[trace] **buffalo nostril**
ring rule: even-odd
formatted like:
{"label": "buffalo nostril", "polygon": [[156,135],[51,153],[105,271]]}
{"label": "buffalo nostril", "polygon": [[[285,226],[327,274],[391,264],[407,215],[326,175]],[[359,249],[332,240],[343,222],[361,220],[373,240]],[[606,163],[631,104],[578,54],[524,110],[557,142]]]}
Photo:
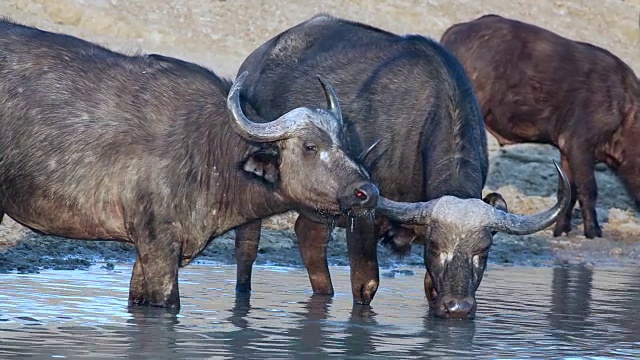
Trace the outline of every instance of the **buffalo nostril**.
{"label": "buffalo nostril", "polygon": [[375,206],[378,200],[379,192],[377,188],[374,184],[370,183],[364,183],[357,187],[353,190],[353,194],[358,203],[356,204],[359,206],[370,208]]}
{"label": "buffalo nostril", "polygon": [[354,192],[355,196],[359,199],[363,201],[366,201],[368,198],[368,196],[366,192],[360,189],[356,189]]}
{"label": "buffalo nostril", "polygon": [[458,306],[457,307],[457,302],[453,300],[451,300],[444,303],[444,309],[446,313],[450,313],[453,311],[457,310]]}

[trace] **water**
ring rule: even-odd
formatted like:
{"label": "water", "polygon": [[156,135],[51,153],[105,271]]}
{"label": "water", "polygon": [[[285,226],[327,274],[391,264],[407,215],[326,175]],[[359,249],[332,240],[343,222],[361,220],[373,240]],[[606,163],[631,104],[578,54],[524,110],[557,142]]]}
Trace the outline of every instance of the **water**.
{"label": "water", "polygon": [[639,358],[640,352],[640,269],[632,268],[510,268],[490,267],[479,291],[477,319],[473,321],[443,321],[429,316],[421,285],[424,269],[414,268],[415,276],[382,277],[381,287],[371,307],[352,306],[348,268],[332,268],[334,285],[339,292],[332,298],[310,296],[307,274],[301,269],[256,267],[254,271],[254,292],[250,298],[235,296],[235,266],[191,265],[181,271],[182,311],[176,316],[157,309],[141,309],[130,314],[126,305],[131,264],[123,264],[110,271],[97,266],[87,271],[47,271],[40,274],[0,274],[0,359],[23,358],[89,358],[176,359],[199,358],[323,358],[333,356],[340,358],[419,358],[423,357],[474,358],[539,358],[560,357]]}

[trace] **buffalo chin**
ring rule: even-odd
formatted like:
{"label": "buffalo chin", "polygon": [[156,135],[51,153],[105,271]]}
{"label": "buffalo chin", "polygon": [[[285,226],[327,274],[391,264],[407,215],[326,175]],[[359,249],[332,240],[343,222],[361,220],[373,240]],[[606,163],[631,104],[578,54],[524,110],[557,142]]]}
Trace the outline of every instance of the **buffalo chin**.
{"label": "buffalo chin", "polygon": [[348,219],[351,217],[368,217],[374,220],[375,214],[375,210],[356,207],[351,209],[343,210],[336,210],[335,208],[331,210],[325,208],[321,209],[305,210],[298,211],[315,222],[336,225],[340,227],[346,227],[348,224]]}
{"label": "buffalo chin", "polygon": [[374,219],[375,215],[375,210],[373,209],[369,209],[357,207],[358,208],[353,208],[342,212],[342,217],[344,218],[355,217],[368,217],[372,219]]}

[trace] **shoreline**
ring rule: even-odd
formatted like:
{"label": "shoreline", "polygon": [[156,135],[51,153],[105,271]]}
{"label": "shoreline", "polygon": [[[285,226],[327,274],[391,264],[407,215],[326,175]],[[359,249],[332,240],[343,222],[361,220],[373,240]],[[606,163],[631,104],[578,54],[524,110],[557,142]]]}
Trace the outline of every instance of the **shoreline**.
{"label": "shoreline", "polygon": [[[605,238],[590,240],[578,235],[553,238],[549,229],[534,235],[524,236],[496,235],[488,260],[489,265],[547,267],[570,265],[587,266],[591,267],[635,265],[640,264],[640,245],[634,241],[616,240]],[[12,245],[0,244],[0,273],[37,273],[42,270],[78,270],[87,269],[99,263],[105,263],[107,267],[116,263],[133,263],[135,256],[133,245],[112,241],[96,241],[72,240],[36,234],[23,228],[24,237]],[[294,233],[289,230],[275,230],[264,228],[257,258],[255,265],[303,268]],[[230,232],[213,240],[200,257],[196,258],[193,263],[210,262],[221,265],[235,265],[234,244],[234,233]],[[419,245],[413,246],[411,252],[402,259],[383,246],[378,245],[378,257],[381,275],[389,270],[407,267],[424,267],[422,255],[423,247]],[[328,246],[328,260],[330,266],[349,266],[347,248],[343,229],[337,229]],[[21,226],[14,222],[8,226]]]}

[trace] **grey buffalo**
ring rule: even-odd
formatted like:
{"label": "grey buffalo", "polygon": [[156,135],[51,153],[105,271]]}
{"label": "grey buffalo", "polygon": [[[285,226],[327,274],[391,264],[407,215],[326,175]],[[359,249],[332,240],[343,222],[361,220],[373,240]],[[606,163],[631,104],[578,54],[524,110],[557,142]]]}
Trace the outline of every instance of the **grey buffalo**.
{"label": "grey buffalo", "polygon": [[[526,234],[541,230],[558,217],[558,209],[566,205],[566,198],[547,211],[529,216],[508,215],[505,200],[495,192],[480,200],[488,171],[488,155],[485,130],[479,107],[463,68],[454,56],[433,40],[419,35],[398,35],[360,23],[321,14],[283,32],[263,44],[246,58],[239,71],[250,71],[241,97],[265,119],[274,119],[303,103],[320,104],[323,100],[321,92],[313,86],[315,73],[324,76],[335,86],[343,109],[346,143],[350,152],[371,174],[381,193],[378,217],[341,217],[337,225],[346,226],[354,302],[367,304],[372,300],[379,284],[377,244],[380,239],[401,253],[407,252],[413,242],[425,242],[425,293],[437,316],[451,318],[473,318],[476,309],[475,294],[483,275],[494,232]],[[295,231],[314,293],[334,294],[326,257],[326,246],[332,227],[303,212],[296,219]],[[236,245],[238,268],[237,291],[250,291],[251,264],[255,261],[260,232],[260,221],[236,229]]]}
{"label": "grey buffalo", "polygon": [[496,138],[501,145],[528,142],[551,144],[560,150],[563,169],[569,177],[572,189],[571,204],[555,224],[554,235],[558,236],[571,231],[572,210],[578,200],[580,205],[584,222],[584,235],[588,238],[602,237],[602,232],[596,216],[597,185],[594,173],[595,162],[604,162],[620,176],[636,203],[640,200],[640,111],[640,82],[630,67],[609,51],[584,42],[574,41],[537,26],[495,15],[486,15],[472,21],[452,25],[442,36],[441,43],[461,61],[474,86],[487,128]]}
{"label": "grey buffalo", "polygon": [[0,26],[0,212],[37,232],[77,239],[123,240],[134,245],[137,253],[130,284],[129,303],[179,309],[178,269],[192,261],[215,237],[245,223],[293,209],[332,217],[347,211],[374,209],[379,192],[364,171],[342,149],[342,116],[335,93],[324,80],[313,85],[325,93],[329,109],[298,107],[269,122],[249,120],[240,106],[239,95],[246,73],[233,84],[201,66],[159,55],[126,56],[74,37],[48,32],[2,20]]}

